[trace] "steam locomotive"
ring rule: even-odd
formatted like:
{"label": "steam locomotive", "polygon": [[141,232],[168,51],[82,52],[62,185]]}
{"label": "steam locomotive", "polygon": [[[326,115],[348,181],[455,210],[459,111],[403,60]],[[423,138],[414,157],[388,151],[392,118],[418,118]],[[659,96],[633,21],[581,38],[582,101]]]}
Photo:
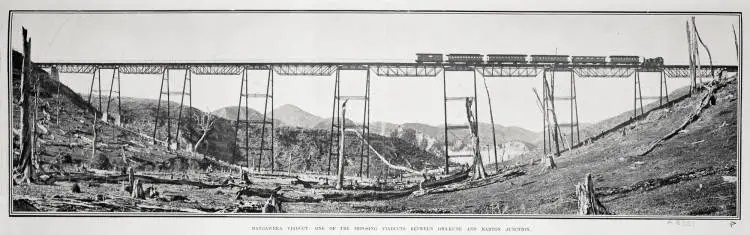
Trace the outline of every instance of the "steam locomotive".
{"label": "steam locomotive", "polygon": [[514,54],[489,54],[485,56],[480,54],[450,54],[446,55],[447,59],[443,60],[443,54],[427,53],[418,53],[416,63],[433,64],[443,64],[441,63],[470,65],[485,64],[495,65],[504,64],[587,64],[594,65],[598,64],[621,65],[641,65],[647,67],[660,67],[664,65],[663,57],[649,58],[644,58],[637,56],[621,55],[599,56],[580,56],[558,55],[536,55]]}

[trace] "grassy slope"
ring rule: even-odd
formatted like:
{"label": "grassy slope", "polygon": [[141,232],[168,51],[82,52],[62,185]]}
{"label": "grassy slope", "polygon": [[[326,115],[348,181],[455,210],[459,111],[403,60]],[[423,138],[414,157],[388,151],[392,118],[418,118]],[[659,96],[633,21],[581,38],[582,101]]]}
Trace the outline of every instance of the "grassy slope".
{"label": "grassy slope", "polygon": [[539,165],[524,167],[528,174],[511,180],[482,187],[455,192],[394,200],[387,205],[373,204],[379,206],[399,209],[412,208],[441,208],[460,213],[562,214],[573,214],[577,211],[574,184],[581,182],[586,173],[591,173],[595,179],[595,186],[600,189],[625,187],[647,179],[665,178],[678,173],[688,173],[705,168],[728,167],[718,173],[663,186],[657,186],[652,190],[639,190],[611,195],[601,198],[603,204],[618,214],[676,215],[695,214],[720,215],[734,215],[736,204],[736,184],[724,183],[721,176],[736,175],[737,159],[737,104],[736,95],[737,87],[735,82],[720,90],[717,104],[705,110],[698,121],[688,126],[687,131],[669,140],[645,157],[630,157],[646,148],[648,144],[679,126],[695,108],[701,96],[696,95],[669,107],[653,111],[643,119],[624,128],[625,135],[620,130],[607,135],[593,144],[582,147],[557,158],[558,169],[544,172]]}

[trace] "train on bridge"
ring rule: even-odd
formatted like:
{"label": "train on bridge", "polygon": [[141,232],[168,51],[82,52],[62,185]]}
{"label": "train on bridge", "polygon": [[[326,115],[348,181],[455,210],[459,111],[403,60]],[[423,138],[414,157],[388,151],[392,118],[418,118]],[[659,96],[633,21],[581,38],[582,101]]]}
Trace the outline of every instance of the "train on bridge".
{"label": "train on bridge", "polygon": [[440,64],[444,63],[451,64],[459,64],[472,65],[487,64],[491,65],[495,64],[499,65],[504,64],[539,64],[590,65],[639,65],[647,67],[661,67],[665,64],[662,57],[648,58],[637,56],[621,55],[599,56],[580,56],[558,55],[537,55],[515,54],[490,54],[486,55],[478,54],[449,54],[445,55],[445,60],[443,54],[429,53],[418,53],[416,63],[435,64]]}

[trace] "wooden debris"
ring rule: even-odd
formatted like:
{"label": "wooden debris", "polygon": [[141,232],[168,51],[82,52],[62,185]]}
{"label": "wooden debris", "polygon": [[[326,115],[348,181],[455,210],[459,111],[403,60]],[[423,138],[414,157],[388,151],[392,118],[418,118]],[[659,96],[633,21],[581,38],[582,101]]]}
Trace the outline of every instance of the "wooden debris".
{"label": "wooden debris", "polygon": [[557,167],[554,161],[553,156],[555,155],[550,154],[546,156],[544,160],[545,166],[543,169],[545,170],[556,169]]}
{"label": "wooden debris", "polygon": [[500,182],[523,175],[527,172],[517,169],[515,170],[507,171],[501,174],[494,175],[480,180],[463,181],[445,185],[438,187],[433,188],[420,191],[416,191],[410,196],[416,197],[431,194],[450,192],[480,187]]}
{"label": "wooden debris", "polygon": [[281,190],[281,187],[277,187],[272,189],[259,187],[248,186],[243,188],[236,193],[237,196],[236,199],[239,200],[244,196],[251,197],[253,196],[266,197],[277,194],[278,191]]}
{"label": "wooden debris", "polygon": [[301,185],[305,188],[311,188],[314,186],[311,186],[317,184],[317,182],[307,181],[305,181],[301,179],[298,177],[297,177],[290,183],[293,185]]}
{"label": "wooden debris", "polygon": [[142,185],[139,179],[136,179],[133,184],[132,192],[131,193],[131,197],[137,199],[144,199],[144,194],[143,190]]}
{"label": "wooden debris", "polygon": [[243,182],[247,185],[251,185],[252,183],[248,175],[247,171],[243,171],[242,176],[242,178]]}
{"label": "wooden debris", "polygon": [[[115,184],[119,183],[123,181],[129,181],[129,175],[118,175],[112,176],[96,175],[76,173],[72,173],[63,177],[60,177],[56,180],[63,181],[88,181],[102,183],[111,183]],[[141,175],[134,175],[133,178],[138,179],[143,183],[156,184],[187,185],[194,186],[200,188],[216,188],[228,186],[237,186],[233,185],[207,184],[199,181],[182,180],[163,179],[149,176]]]}
{"label": "wooden debris", "polygon": [[132,167],[128,167],[127,169],[128,179],[128,184],[132,190],[134,183],[135,179],[134,170]]}
{"label": "wooden debris", "polygon": [[277,199],[277,195],[276,194],[272,194],[269,198],[264,205],[262,209],[262,213],[282,213],[282,202]]}
{"label": "wooden debris", "polygon": [[155,198],[159,197],[159,192],[152,186],[147,188],[146,188],[145,192],[145,196],[149,198]]}
{"label": "wooden debris", "polygon": [[188,201],[188,199],[186,196],[175,194],[167,194],[162,197],[158,198],[164,201],[172,202],[177,201]]}
{"label": "wooden debris", "polygon": [[606,209],[597,198],[596,196],[591,174],[586,174],[586,176],[583,183],[576,185],[576,192],[578,199],[578,215],[610,215],[614,214]]}

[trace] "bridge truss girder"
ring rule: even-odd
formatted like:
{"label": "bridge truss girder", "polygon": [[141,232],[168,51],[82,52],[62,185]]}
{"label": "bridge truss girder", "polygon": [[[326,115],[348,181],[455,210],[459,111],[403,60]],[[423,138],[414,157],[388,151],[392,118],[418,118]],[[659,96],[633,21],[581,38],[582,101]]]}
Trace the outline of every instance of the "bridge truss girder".
{"label": "bridge truss girder", "polygon": [[87,65],[83,64],[85,65],[61,65],[53,66],[57,68],[57,72],[60,73],[86,73],[84,74],[94,73],[97,69],[98,67],[94,65]]}
{"label": "bridge truss girder", "polygon": [[286,76],[331,76],[337,69],[337,65],[319,64],[281,64],[277,65],[272,66],[273,71],[279,75]]}
{"label": "bridge truss girder", "polygon": [[230,65],[200,65],[196,66],[190,66],[189,71],[197,75],[238,75],[242,74],[245,70],[244,66]]}
{"label": "bridge truss girder", "polygon": [[444,69],[438,65],[425,65],[415,64],[413,65],[380,65],[372,66],[373,71],[377,76],[382,77],[435,77]]}
{"label": "bridge truss girder", "polygon": [[117,67],[120,73],[127,74],[161,74],[166,68],[166,66],[152,65],[129,65],[127,66],[121,66]]}
{"label": "bridge truss girder", "polygon": [[629,77],[635,72],[636,68],[624,67],[573,67],[572,69],[575,74],[579,77],[584,78],[598,77],[603,78],[622,78]]}
{"label": "bridge truss girder", "polygon": [[[691,76],[691,70],[688,68],[665,68],[664,71],[665,75],[670,78],[690,78]],[[696,77],[703,78],[712,77],[712,74],[716,72],[721,71],[720,69],[714,69],[702,67],[703,68],[697,69],[696,70]]]}
{"label": "bridge truss girder", "polygon": [[538,67],[529,67],[507,66],[484,66],[476,69],[484,77],[537,77],[540,71],[542,69]]}

